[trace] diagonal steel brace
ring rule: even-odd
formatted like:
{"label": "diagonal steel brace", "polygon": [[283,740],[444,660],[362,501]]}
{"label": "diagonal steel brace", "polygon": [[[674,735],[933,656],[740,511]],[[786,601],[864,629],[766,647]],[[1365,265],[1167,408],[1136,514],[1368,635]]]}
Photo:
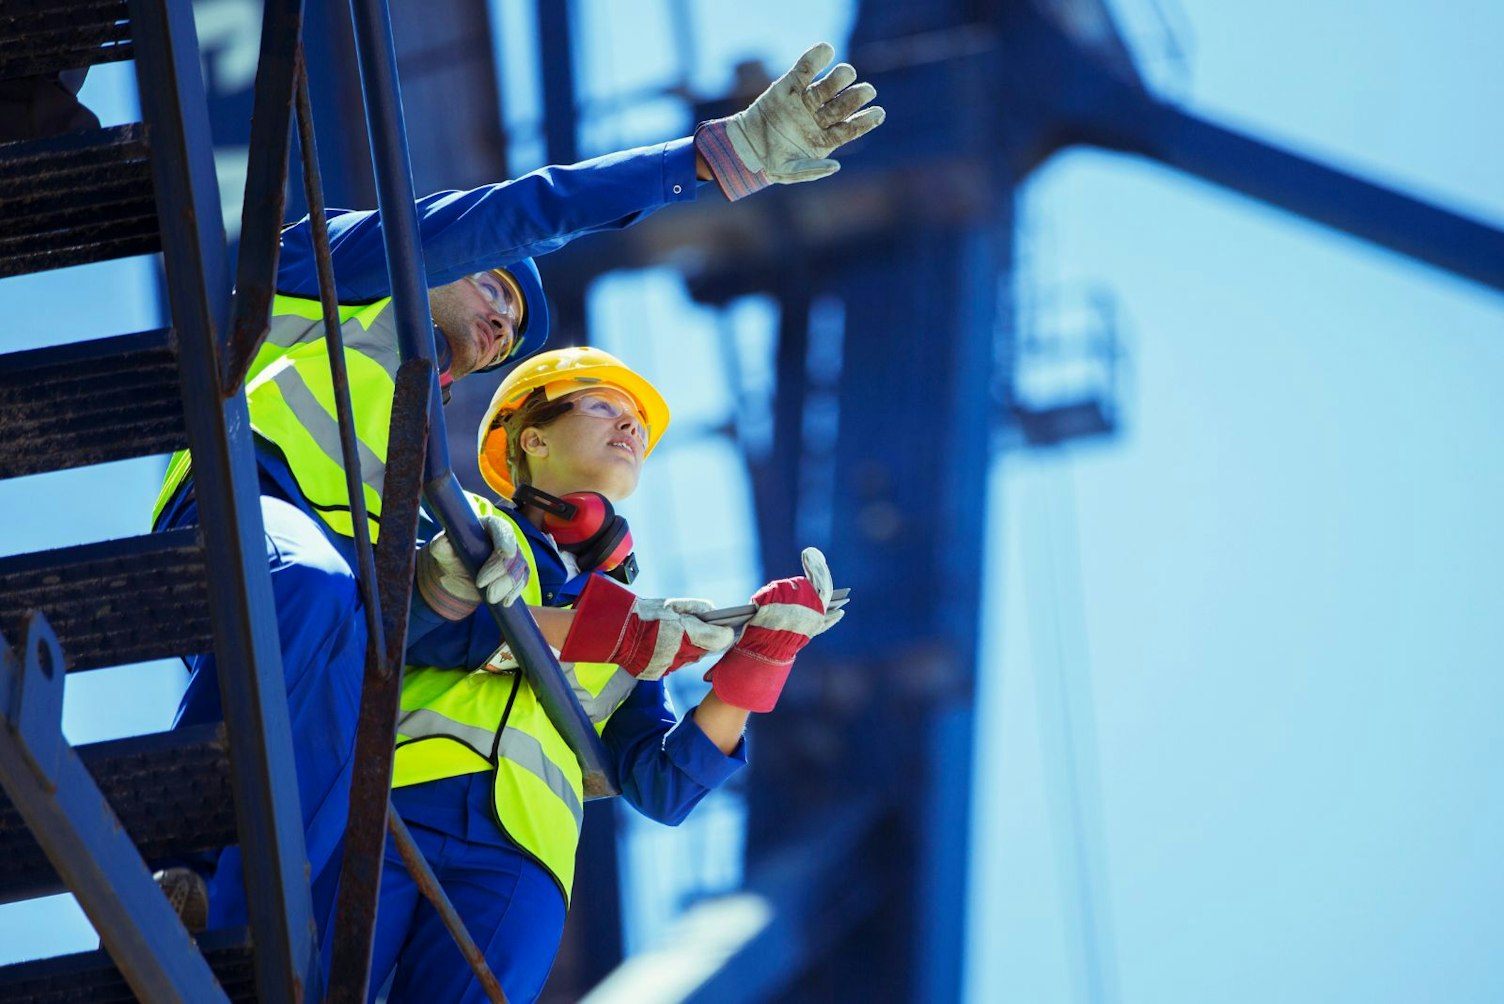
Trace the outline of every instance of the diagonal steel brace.
{"label": "diagonal steel brace", "polygon": [[44,615],[33,610],[26,619],[24,647],[17,653],[0,635],[0,782],[43,850],[98,931],[104,947],[138,998],[153,1001],[209,1002],[229,1000],[150,873],[144,860],[61,730],[64,660],[62,650]]}

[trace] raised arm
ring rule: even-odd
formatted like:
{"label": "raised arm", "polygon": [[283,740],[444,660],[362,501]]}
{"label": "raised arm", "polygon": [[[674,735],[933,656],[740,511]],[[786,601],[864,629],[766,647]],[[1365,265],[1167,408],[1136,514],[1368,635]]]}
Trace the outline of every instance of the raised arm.
{"label": "raised arm", "polygon": [[[625,151],[563,167],[544,167],[514,180],[465,191],[438,192],[418,200],[419,223],[429,287],[443,285],[471,273],[548,253],[585,234],[627,227],[668,203],[694,200],[699,183],[697,158],[691,138]],[[332,259],[341,303],[369,302],[390,295],[380,213],[373,211],[333,211],[329,223]],[[282,231],[278,292],[311,298],[318,295],[310,224],[306,217]]]}
{"label": "raised arm", "polygon": [[[834,48],[823,42],[811,48],[744,111],[700,125],[694,137],[603,156],[565,167],[545,167],[511,181],[470,190],[435,193],[417,203],[429,287],[440,286],[475,272],[546,254],[585,234],[624,228],[669,203],[694,200],[700,182],[714,179],[729,200],[742,198],[772,184],[792,184],[824,178],[840,168],[832,153],[880,125],[886,112],[871,103],[877,91],[844,62],[819,75],[832,61]],[[329,222],[335,276],[341,303],[370,302],[390,294],[379,211],[333,211]],[[284,229],[277,287],[281,293],[307,297],[317,296],[310,227],[306,219]]]}

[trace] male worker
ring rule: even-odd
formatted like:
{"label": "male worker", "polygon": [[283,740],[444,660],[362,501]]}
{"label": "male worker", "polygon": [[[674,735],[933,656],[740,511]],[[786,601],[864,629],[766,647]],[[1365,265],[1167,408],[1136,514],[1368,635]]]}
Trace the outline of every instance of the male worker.
{"label": "male worker", "polygon": [[[743,112],[699,126],[694,137],[539,171],[502,184],[423,197],[417,207],[444,385],[538,350],[547,337],[547,310],[533,258],[588,232],[624,228],[668,203],[695,199],[698,181],[715,180],[729,199],[739,199],[769,185],[810,181],[837,171],[831,152],[882,123],[884,111],[868,105],[876,91],[843,62],[817,81],[834,50],[818,43]],[[246,393],[256,441],[268,559],[276,606],[317,924],[330,931],[344,827],[366,637],[355,579],[351,520],[331,399],[310,228],[306,219],[284,230],[270,332],[250,371]],[[335,211],[328,224],[371,537],[378,537],[387,435],[398,357],[379,213]],[[520,592],[527,573],[510,526],[494,515],[485,521],[494,548],[468,601],[504,602]],[[209,888],[208,926],[243,925],[247,915],[237,847],[222,853]],[[191,678],[177,717],[180,726],[220,720],[215,658],[207,654],[189,659]],[[197,523],[189,456],[175,456],[154,515],[154,527],[162,529]],[[467,579],[450,549],[443,558],[453,576]]]}

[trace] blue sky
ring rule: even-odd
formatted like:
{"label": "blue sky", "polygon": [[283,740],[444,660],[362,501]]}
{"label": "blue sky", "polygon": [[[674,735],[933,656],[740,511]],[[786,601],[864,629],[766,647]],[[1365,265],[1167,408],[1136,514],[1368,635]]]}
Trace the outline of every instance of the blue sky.
{"label": "blue sky", "polygon": [[[1122,437],[1056,454],[1003,454],[991,474],[994,508],[981,682],[969,992],[974,1001],[1483,1001],[1504,998],[1496,904],[1504,897],[1504,774],[1499,769],[1501,551],[1504,469],[1496,444],[1504,427],[1504,299],[1135,159],[1077,151],[1048,164],[1021,193],[1023,289],[1090,283],[1111,288],[1122,311],[1130,365]],[[1504,36],[1504,10],[1481,0],[1428,5],[1180,0],[1190,53],[1188,103],[1199,111],[1491,219],[1504,222],[1504,144],[1491,124],[1504,79],[1490,41]],[[0,484],[4,554],[140,531],[161,465],[150,461]],[[715,422],[728,392],[709,343],[733,331],[742,370],[757,373],[766,351],[766,306],[748,302],[727,322],[692,307],[668,275],[645,279],[655,329],[684,331],[682,343],[643,346],[646,370],[675,386],[678,430]],[[12,347],[151,327],[155,310],[139,263],[0,282]],[[691,5],[703,43],[689,70],[706,91],[724,87],[735,59],[757,55],[779,69],[815,37],[840,38],[851,18],[846,4]],[[584,3],[585,98],[672,80],[678,64],[656,3],[626,19],[620,4]],[[70,680],[67,730],[75,742],[164,727],[182,679],[174,668],[88,673]],[[753,576],[750,540],[734,537],[699,569],[650,488],[629,512],[664,592],[690,584],[719,599],[745,590]],[[56,901],[0,908],[0,957],[15,958],[92,944],[81,918]],[[704,441],[664,455],[664,482],[719,469],[728,526],[746,525],[745,493],[725,452]],[[670,107],[586,131],[590,150],[656,139],[684,128]],[[132,118],[130,83],[114,67],[91,74],[87,99],[110,122]],[[622,289],[606,286],[591,305],[605,345],[630,336]],[[720,805],[688,841],[734,840],[735,806]],[[684,855],[645,830],[628,850],[640,866]],[[1139,36],[1152,0],[1123,0],[1113,7]],[[504,0],[504,19],[526,22],[532,4]]]}
{"label": "blue sky", "polygon": [[[1026,283],[1102,283],[1114,291],[1126,319],[1132,375],[1122,439],[1056,456],[1004,456],[994,473],[996,581],[989,583],[971,967],[973,999],[1092,1000],[1084,973],[1102,972],[1099,999],[1134,1001],[1483,1001],[1504,995],[1496,905],[1504,877],[1493,850],[1504,836],[1504,780],[1490,752],[1498,746],[1500,550],[1504,473],[1495,444],[1504,425],[1504,299],[1135,159],[1076,151],[1047,166],[1025,189]],[[1183,2],[1194,40],[1189,104],[1196,110],[1496,221],[1504,220],[1500,138],[1485,126],[1504,81],[1486,41],[1504,27],[1504,11],[1485,3],[1447,4],[1445,17],[1419,3],[1235,4]],[[1063,707],[1070,708],[1084,808],[1095,952],[1084,951],[1082,896],[1061,746]]]}

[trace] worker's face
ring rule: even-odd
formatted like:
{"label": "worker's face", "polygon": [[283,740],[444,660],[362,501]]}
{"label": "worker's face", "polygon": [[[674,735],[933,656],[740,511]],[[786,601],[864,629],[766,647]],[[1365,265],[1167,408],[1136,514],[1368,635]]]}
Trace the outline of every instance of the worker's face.
{"label": "worker's face", "polygon": [[571,394],[565,397],[576,405],[546,426],[524,429],[519,443],[528,456],[528,469],[533,486],[559,496],[577,491],[596,491],[616,502],[629,496],[637,486],[647,442],[646,425],[629,395],[607,387]]}
{"label": "worker's face", "polygon": [[449,346],[451,357],[449,376],[455,380],[493,364],[510,353],[516,341],[520,306],[509,286],[490,273],[478,273],[429,291],[432,317]]}

